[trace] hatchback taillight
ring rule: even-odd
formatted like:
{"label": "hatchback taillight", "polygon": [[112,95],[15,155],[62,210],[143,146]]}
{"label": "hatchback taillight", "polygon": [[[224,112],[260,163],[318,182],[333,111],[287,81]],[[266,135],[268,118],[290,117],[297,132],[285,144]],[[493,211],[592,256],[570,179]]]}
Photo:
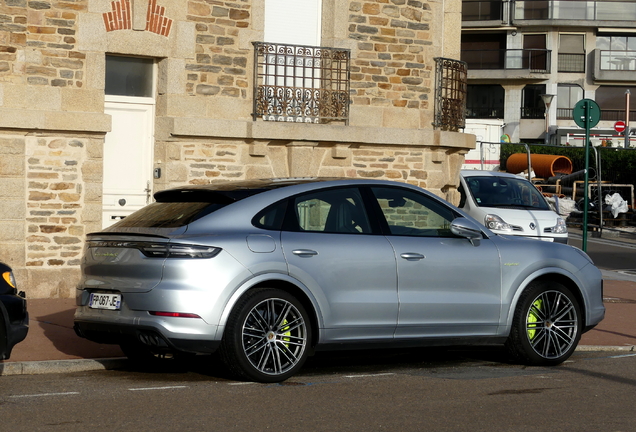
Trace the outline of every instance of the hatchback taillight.
{"label": "hatchback taillight", "polygon": [[111,241],[91,241],[88,245],[89,248],[130,248],[137,249],[147,257],[154,258],[197,258],[201,259],[212,258],[219,254],[221,249],[216,247],[197,245],[183,244],[163,243],[132,241]]}

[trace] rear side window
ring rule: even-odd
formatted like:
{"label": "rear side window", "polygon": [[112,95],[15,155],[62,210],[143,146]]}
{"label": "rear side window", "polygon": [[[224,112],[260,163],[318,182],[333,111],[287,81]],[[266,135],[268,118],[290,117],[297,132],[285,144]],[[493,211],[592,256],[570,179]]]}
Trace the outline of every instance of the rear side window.
{"label": "rear side window", "polygon": [[114,227],[176,228],[184,226],[225,206],[226,203],[222,204],[205,202],[155,202],[130,215],[113,226]]}
{"label": "rear side window", "polygon": [[369,220],[359,190],[355,188],[339,188],[337,189],[323,190],[296,197],[292,202],[296,230],[303,232],[317,232],[351,234],[368,234],[372,232]]}

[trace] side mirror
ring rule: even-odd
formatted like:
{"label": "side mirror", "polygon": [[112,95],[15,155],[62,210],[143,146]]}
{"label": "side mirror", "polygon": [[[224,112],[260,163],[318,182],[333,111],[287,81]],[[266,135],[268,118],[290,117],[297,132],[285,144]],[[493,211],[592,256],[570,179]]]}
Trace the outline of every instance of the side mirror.
{"label": "side mirror", "polygon": [[479,246],[480,242],[483,237],[482,229],[479,225],[472,221],[468,219],[463,217],[455,218],[451,223],[450,230],[454,235],[468,239],[474,246]]}

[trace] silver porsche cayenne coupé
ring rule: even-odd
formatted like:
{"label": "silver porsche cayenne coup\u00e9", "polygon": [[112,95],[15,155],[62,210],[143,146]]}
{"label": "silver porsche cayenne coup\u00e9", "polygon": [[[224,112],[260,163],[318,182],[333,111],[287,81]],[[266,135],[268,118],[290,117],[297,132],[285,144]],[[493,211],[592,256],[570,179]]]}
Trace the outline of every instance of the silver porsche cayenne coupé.
{"label": "silver porsche cayenne coup\u00e9", "polygon": [[128,357],[136,361],[151,361],[183,353],[203,354],[218,351],[226,366],[239,378],[263,382],[281,382],[296,373],[313,351],[338,348],[484,344],[504,344],[517,361],[537,365],[558,365],[572,354],[582,334],[604,319],[601,273],[583,251],[561,244],[496,235],[453,206],[418,187],[389,181],[361,180],[277,179],[190,186],[155,193],[156,201],[105,230],[88,235],[82,266],[83,275],[77,289],[76,333],[95,342],[119,344]]}

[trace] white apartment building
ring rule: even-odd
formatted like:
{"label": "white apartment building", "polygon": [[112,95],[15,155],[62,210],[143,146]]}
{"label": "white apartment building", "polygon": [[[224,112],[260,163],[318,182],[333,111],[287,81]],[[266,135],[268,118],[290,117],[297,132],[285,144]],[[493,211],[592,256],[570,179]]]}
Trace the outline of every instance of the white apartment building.
{"label": "white apartment building", "polygon": [[[503,125],[501,133],[509,135],[511,142],[542,143],[581,145],[584,130],[575,125],[572,115],[573,108],[578,101],[584,98],[595,100],[602,111],[599,125],[592,130],[593,140],[611,140],[614,146],[624,145],[624,139],[613,130],[616,121],[626,121],[627,91],[635,96],[630,98],[630,118],[636,118],[636,1],[508,0],[462,0],[462,25],[461,58],[468,66],[467,122],[475,124],[485,120],[501,119]],[[553,95],[547,110],[541,95]]]}

